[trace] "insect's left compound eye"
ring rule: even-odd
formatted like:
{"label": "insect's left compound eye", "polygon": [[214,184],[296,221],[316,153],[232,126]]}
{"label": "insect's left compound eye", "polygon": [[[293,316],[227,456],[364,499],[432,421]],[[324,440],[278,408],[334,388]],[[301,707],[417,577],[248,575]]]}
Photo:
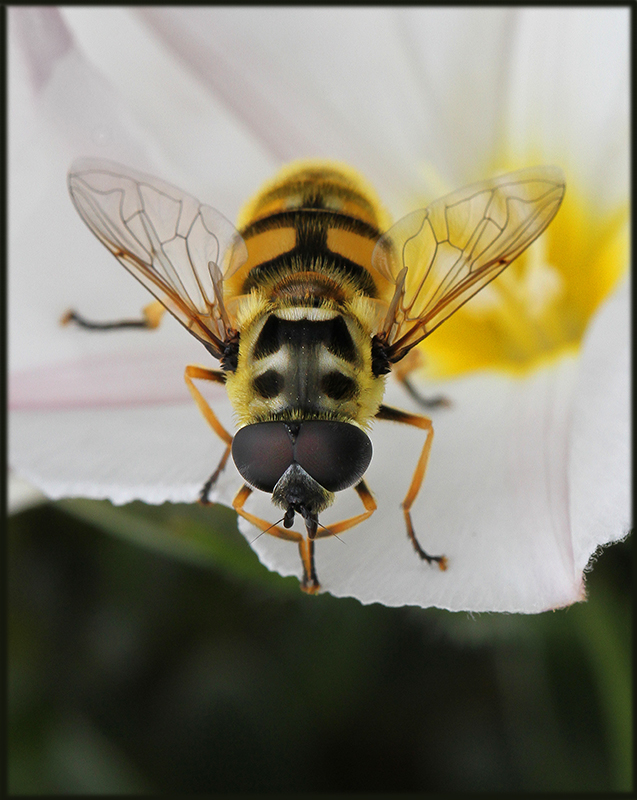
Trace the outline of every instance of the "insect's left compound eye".
{"label": "insect's left compound eye", "polygon": [[324,420],[306,421],[301,424],[295,447],[295,459],[306,472],[328,491],[333,492],[339,491],[358,483],[366,471],[372,458],[372,445],[370,440],[360,428],[348,423]]}
{"label": "insect's left compound eye", "polygon": [[239,472],[249,484],[263,491],[271,493],[281,477],[293,463],[297,463],[328,492],[336,492],[354,485],[361,479],[368,467],[372,456],[372,443],[364,432],[352,424],[327,420],[315,420],[294,423],[266,422],[246,426],[238,431],[233,440],[232,455]]}

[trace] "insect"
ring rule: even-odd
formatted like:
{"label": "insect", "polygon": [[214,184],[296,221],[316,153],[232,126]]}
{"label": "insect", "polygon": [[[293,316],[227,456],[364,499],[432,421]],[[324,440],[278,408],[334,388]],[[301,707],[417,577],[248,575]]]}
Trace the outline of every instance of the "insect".
{"label": "insect", "polygon": [[[558,167],[542,166],[515,172],[464,188],[404,217],[391,227],[373,190],[350,168],[324,161],[296,162],[283,169],[243,210],[236,228],[217,211],[165,182],[108,161],[82,160],[73,165],[67,177],[71,198],[82,219],[106,247],[156,298],[141,322],[93,324],[71,311],[66,318],[88,327],[155,326],[166,309],[219,361],[220,370],[187,365],[184,379],[202,414],[226,447],[220,462],[203,486],[200,498],[205,503],[231,454],[244,482],[232,503],[237,512],[263,532],[298,544],[303,570],[301,586],[309,594],[320,590],[314,555],[315,540],[339,534],[367,520],[378,507],[364,478],[373,454],[368,431],[373,420],[389,420],[412,426],[424,432],[424,443],[402,505],[407,534],[419,558],[446,569],[446,557],[427,553],[417,539],[410,510],[423,482],[433,438],[431,419],[382,404],[386,375],[417,345],[502,271],[542,233],[557,213],[566,187]],[[199,380],[223,383],[239,422],[234,437],[225,429],[193,381]],[[362,502],[362,512],[325,527],[318,516],[334,502],[336,493],[352,487]],[[244,506],[255,489],[268,493],[285,515],[275,524],[251,514]],[[305,533],[292,529],[297,514],[303,519]]]}

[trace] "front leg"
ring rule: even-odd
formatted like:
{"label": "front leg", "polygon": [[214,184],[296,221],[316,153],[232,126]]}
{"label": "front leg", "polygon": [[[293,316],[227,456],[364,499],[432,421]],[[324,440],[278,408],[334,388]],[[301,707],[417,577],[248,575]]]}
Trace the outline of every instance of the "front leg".
{"label": "front leg", "polygon": [[203,396],[194,384],[193,379],[205,380],[225,384],[226,374],[219,370],[212,370],[192,365],[187,365],[184,376],[186,384],[203,416],[222,441],[226,444],[226,448],[216,469],[204,484],[200,492],[199,502],[205,505],[210,503],[209,495],[219,476],[225,467],[231,452],[233,437],[223,426]]}
{"label": "front leg", "polygon": [[238,514],[265,533],[289,541],[296,542],[299,547],[299,551],[303,568],[303,577],[301,583],[301,589],[308,594],[314,594],[321,590],[315,567],[314,554],[314,541],[293,530],[282,528],[277,524],[272,524],[267,521],[248,512],[244,508],[245,503],[254,490],[248,484],[244,484],[239,491],[233,501],[232,506]]}
{"label": "front leg", "polygon": [[363,504],[365,511],[359,514],[328,526],[321,526],[317,532],[316,538],[321,538],[336,535],[358,525],[370,517],[377,510],[377,505],[365,481],[361,478],[360,482],[353,487]]}

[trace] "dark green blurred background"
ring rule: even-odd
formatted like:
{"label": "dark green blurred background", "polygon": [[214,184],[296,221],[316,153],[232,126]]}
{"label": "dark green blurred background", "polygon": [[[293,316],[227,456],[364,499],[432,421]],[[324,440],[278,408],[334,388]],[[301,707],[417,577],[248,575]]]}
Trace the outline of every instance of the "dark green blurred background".
{"label": "dark green blurred background", "polygon": [[606,550],[588,579],[590,601],[562,611],[533,616],[451,614],[440,610],[396,609],[300,593],[297,581],[267,573],[238,532],[228,509],[170,505],[154,508],[136,504],[117,509],[104,502],[77,500],[39,506],[9,520],[9,791],[14,794],[189,793],[248,791],[366,792],[480,790],[626,791],[632,787],[631,600],[630,541]]}

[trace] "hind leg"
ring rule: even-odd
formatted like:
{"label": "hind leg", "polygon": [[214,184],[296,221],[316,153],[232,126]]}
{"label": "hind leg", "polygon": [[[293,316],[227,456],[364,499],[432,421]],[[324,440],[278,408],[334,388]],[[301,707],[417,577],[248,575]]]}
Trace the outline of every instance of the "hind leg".
{"label": "hind leg", "polygon": [[445,570],[447,566],[447,560],[445,556],[433,556],[426,552],[419,543],[414,530],[410,511],[424,480],[433,438],[433,427],[430,419],[421,415],[412,414],[382,405],[376,415],[376,419],[392,421],[413,426],[425,431],[426,438],[407,493],[401,505],[404,515],[408,536],[418,556],[429,563],[436,562],[441,570]]}
{"label": "hind leg", "polygon": [[60,321],[63,326],[73,322],[83,328],[102,331],[126,328],[156,329],[159,325],[166,310],[164,306],[158,301],[154,301],[142,310],[142,318],[134,320],[121,320],[106,322],[97,322],[88,320],[76,312],[72,310],[67,311],[63,316]]}

